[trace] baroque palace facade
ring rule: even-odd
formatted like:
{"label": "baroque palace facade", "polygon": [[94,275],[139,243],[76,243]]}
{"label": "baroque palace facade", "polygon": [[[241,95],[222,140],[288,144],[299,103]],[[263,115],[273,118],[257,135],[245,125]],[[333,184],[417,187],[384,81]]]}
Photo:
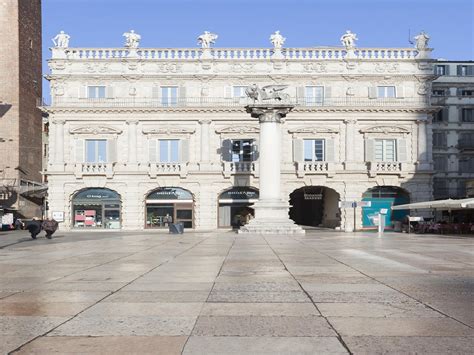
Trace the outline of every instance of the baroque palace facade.
{"label": "baroque palace facade", "polygon": [[[50,214],[62,220],[61,228],[110,228],[137,229],[166,227],[170,222],[183,222],[186,228],[198,230],[237,227],[252,218],[252,204],[258,199],[259,123],[244,111],[250,100],[245,94],[247,86],[255,84],[268,90],[285,84],[288,100],[296,106],[282,124],[281,160],[282,198],[290,202],[289,216],[298,224],[351,230],[374,225],[374,216],[380,209],[395,204],[428,200],[432,197],[431,117],[437,110],[430,102],[433,62],[429,57],[428,36],[422,33],[417,38],[417,48],[355,48],[355,37],[342,39],[343,47],[284,48],[284,39],[278,32],[271,36],[273,48],[211,48],[216,36],[207,32],[199,38],[203,48],[182,48],[164,49],[138,48],[140,36],[130,31],[124,48],[69,48],[69,36],[60,32],[49,63],[50,73],[46,76],[51,85],[51,104],[41,106],[50,116],[49,161],[45,172],[49,185],[48,197]],[[392,214],[388,207],[387,220],[389,224],[403,216]]]}

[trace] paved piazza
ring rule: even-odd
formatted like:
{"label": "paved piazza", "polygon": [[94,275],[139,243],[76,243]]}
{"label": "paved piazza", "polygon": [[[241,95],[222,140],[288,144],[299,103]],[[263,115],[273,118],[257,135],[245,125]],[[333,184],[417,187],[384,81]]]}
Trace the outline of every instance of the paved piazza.
{"label": "paved piazza", "polygon": [[0,235],[2,246],[0,250],[0,347],[2,353],[79,353],[227,354],[291,353],[304,354],[346,353],[386,353],[467,354],[472,350],[474,332],[473,297],[474,238],[463,237],[387,234],[381,238],[372,233],[349,234],[313,231],[305,236],[285,237],[238,235],[231,233],[189,233],[179,236],[149,232],[124,233],[101,232],[59,233],[51,242],[42,237],[33,242],[21,231]]}

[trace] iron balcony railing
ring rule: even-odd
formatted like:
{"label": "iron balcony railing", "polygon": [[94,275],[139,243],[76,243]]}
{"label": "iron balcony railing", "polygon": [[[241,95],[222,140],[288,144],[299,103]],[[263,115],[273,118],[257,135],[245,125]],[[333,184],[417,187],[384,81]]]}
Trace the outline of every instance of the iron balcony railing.
{"label": "iron balcony railing", "polygon": [[[55,97],[49,102],[42,100],[38,103],[39,106],[48,107],[100,108],[167,108],[194,107],[242,107],[255,103],[252,99],[244,97],[229,98],[215,97],[192,97],[167,99],[159,98],[75,98]],[[429,99],[423,97],[417,98],[377,98],[373,99],[354,97],[338,97],[321,99],[312,97],[294,97],[284,101],[270,100],[264,100],[263,103],[284,103],[306,107],[396,107],[425,107],[430,105]]]}

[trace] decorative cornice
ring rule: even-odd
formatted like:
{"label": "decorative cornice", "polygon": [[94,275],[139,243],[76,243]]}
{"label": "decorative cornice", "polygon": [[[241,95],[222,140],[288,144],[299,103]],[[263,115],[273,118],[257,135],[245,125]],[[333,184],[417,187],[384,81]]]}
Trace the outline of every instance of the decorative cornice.
{"label": "decorative cornice", "polygon": [[259,131],[261,130],[257,127],[251,126],[230,126],[219,129],[216,129],[216,133],[223,134],[233,134],[237,133],[242,134],[253,134],[261,132]]}
{"label": "decorative cornice", "polygon": [[294,134],[311,134],[328,133],[335,134],[339,133],[339,131],[335,129],[327,127],[316,127],[312,128],[308,127],[298,127],[300,128],[290,129],[289,128],[288,132]]}
{"label": "decorative cornice", "polygon": [[190,129],[181,127],[162,127],[164,128],[159,128],[147,129],[145,128],[141,131],[145,134],[150,135],[162,135],[183,134],[181,135],[188,134],[192,134],[196,131],[194,129]]}
{"label": "decorative cornice", "polygon": [[76,128],[70,130],[70,134],[89,134],[96,135],[100,134],[101,135],[106,134],[117,135],[122,133],[122,130],[117,129],[112,127],[104,126],[96,126],[98,127],[90,126],[85,126]]}
{"label": "decorative cornice", "polygon": [[408,129],[403,127],[397,126],[372,126],[374,127],[364,128],[359,131],[362,133],[381,133],[385,134],[394,133],[409,134],[411,131]]}

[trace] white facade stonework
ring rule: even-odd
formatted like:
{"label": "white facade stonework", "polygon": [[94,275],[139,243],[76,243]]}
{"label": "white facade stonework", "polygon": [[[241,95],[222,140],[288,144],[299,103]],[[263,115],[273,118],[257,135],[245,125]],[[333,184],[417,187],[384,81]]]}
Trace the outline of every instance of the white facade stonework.
{"label": "white facade stonework", "polygon": [[[287,93],[295,106],[281,125],[281,199],[287,201],[292,192],[304,186],[323,186],[329,188],[324,207],[323,220],[326,225],[349,231],[354,228],[353,208],[337,207],[337,201],[360,201],[364,192],[376,186],[396,186],[408,191],[412,202],[428,200],[432,197],[431,115],[437,110],[429,102],[433,72],[433,61],[412,48],[360,48],[347,50],[340,47],[316,48],[249,49],[245,48],[154,49],[131,49],[85,48],[54,48],[47,79],[51,82],[51,105],[43,107],[50,119],[48,178],[50,211],[63,211],[65,219],[60,228],[73,229],[72,198],[84,188],[107,188],[119,193],[121,201],[121,228],[129,230],[146,228],[146,195],[160,187],[177,187],[191,191],[194,202],[193,226],[197,230],[212,230],[218,228],[220,193],[235,186],[259,187],[258,150],[259,123],[244,111],[250,100],[242,95],[242,88],[254,83],[263,86],[273,84],[288,85]],[[242,162],[225,161],[223,141],[238,140],[253,140],[254,160]],[[87,162],[85,144],[87,140],[106,140],[107,154],[105,161]],[[166,162],[160,161],[163,151],[157,150],[157,139],[179,140],[178,156]],[[311,140],[324,141],[324,152],[311,161],[305,158]],[[362,210],[356,208],[356,228],[362,227]],[[376,152],[376,147],[388,140],[386,153]]]}

